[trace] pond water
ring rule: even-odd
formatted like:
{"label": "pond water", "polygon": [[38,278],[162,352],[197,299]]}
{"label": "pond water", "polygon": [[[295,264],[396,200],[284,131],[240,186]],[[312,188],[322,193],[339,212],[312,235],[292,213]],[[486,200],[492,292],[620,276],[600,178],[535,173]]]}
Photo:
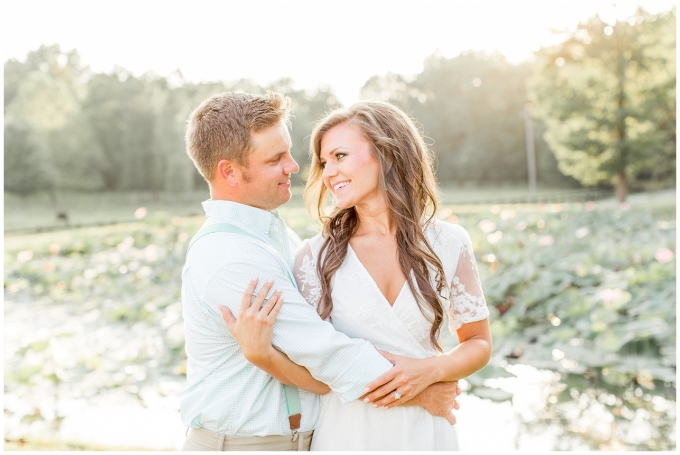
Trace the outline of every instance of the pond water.
{"label": "pond water", "polygon": [[[105,320],[96,307],[55,305],[46,300],[19,303],[6,298],[4,325],[5,372],[4,425],[6,440],[32,439],[77,442],[87,446],[160,450],[181,448],[185,431],[179,418],[178,393],[186,384],[181,368],[180,342],[183,336],[179,308],[169,307],[160,325],[138,322],[133,325]],[[464,449],[476,451],[624,449],[670,450],[675,448],[675,402],[635,390],[631,393],[590,395],[584,391],[568,390],[557,373],[524,365],[506,365],[506,370],[516,376],[485,380],[483,385],[514,394],[511,400],[496,402],[465,393],[460,398],[461,408],[457,413],[459,433]],[[470,389],[470,383],[462,380],[462,389]],[[565,389],[571,398],[564,401]]]}
{"label": "pond water", "polygon": [[[176,395],[164,396],[147,392],[144,403],[140,403],[127,392],[111,390],[91,399],[80,398],[52,401],[43,399],[34,404],[40,408],[44,419],[37,419],[30,423],[5,416],[5,427],[6,437],[12,438],[49,438],[95,447],[161,450],[181,448],[186,433],[179,417],[179,402]],[[474,451],[552,450],[558,435],[554,430],[540,433],[526,432],[520,415],[538,405],[545,397],[544,384],[551,374],[530,368],[524,368],[515,381],[506,381],[503,387],[516,392],[514,400],[498,403],[464,393],[460,398],[461,408],[457,413],[457,426],[463,449]],[[7,406],[15,410],[20,407],[19,402],[31,402],[12,395],[6,397]],[[49,421],[58,414],[63,417],[57,427]]]}

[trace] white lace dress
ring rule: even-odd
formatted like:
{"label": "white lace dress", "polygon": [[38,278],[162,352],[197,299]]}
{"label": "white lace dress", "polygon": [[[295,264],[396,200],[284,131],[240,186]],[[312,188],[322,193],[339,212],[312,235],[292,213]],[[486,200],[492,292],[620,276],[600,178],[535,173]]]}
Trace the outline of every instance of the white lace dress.
{"label": "white lace dress", "polygon": [[[372,278],[350,246],[344,261],[333,277],[331,282],[333,305],[331,321],[335,328],[351,337],[367,339],[378,348],[397,354],[417,358],[438,355],[429,340],[430,324],[422,314],[406,282],[391,307]],[[445,418],[432,416],[422,408],[413,406],[400,406],[390,409],[377,408],[358,400],[344,405],[334,393],[330,393],[322,397],[320,415],[312,442],[311,450],[458,450],[459,444],[455,428]],[[426,236],[442,263],[449,287],[447,299],[441,299],[449,318],[449,328],[452,333],[463,324],[487,318],[489,314],[481,287],[469,236],[462,227],[434,220],[426,230]],[[320,295],[320,282],[316,272],[318,254],[323,241],[321,234],[303,242],[296,254],[295,273],[299,288],[310,304],[317,305]]]}

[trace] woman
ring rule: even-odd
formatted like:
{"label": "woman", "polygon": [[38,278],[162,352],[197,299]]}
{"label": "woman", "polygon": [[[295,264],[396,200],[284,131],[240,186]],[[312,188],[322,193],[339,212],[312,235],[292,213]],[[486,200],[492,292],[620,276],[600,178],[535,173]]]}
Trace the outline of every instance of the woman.
{"label": "woman", "polygon": [[[432,384],[466,377],[483,367],[490,358],[491,346],[486,307],[468,234],[462,227],[441,222],[432,218],[436,210],[436,188],[430,153],[413,122],[396,107],[380,102],[360,102],[347,109],[337,109],[322,119],[312,134],[310,148],[312,162],[305,198],[309,209],[323,221],[323,232],[304,242],[296,254],[295,273],[300,291],[324,319],[330,320],[336,329],[350,336],[370,340],[396,367],[367,386],[369,393],[362,399],[344,406],[332,391],[322,397],[321,412],[312,443],[312,450],[454,450],[459,447],[455,428],[444,418],[430,415],[421,407],[402,406]],[[439,335],[445,314],[449,317],[449,328],[456,331],[460,344],[448,353],[442,354]],[[334,195],[336,206],[328,217],[323,214],[327,193]]]}

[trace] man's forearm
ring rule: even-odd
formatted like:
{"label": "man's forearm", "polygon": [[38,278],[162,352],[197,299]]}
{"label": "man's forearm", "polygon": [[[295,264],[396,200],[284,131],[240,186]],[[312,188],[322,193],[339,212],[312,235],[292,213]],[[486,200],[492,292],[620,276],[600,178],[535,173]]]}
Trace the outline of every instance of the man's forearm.
{"label": "man's forearm", "polygon": [[432,415],[444,417],[451,423],[455,424],[455,417],[452,413],[452,409],[458,409],[458,405],[456,398],[460,391],[458,387],[458,381],[443,382],[432,384],[419,394],[412,399],[401,404],[404,406],[418,406],[423,408]]}

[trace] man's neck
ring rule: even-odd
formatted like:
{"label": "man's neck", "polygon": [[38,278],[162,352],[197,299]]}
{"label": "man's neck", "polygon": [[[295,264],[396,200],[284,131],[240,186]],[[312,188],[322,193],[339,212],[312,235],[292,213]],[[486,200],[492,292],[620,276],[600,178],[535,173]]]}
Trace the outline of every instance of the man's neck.
{"label": "man's neck", "polygon": [[222,188],[216,188],[211,185],[210,188],[210,195],[212,200],[218,200],[229,201],[252,207],[253,208],[266,211],[271,212],[276,209],[270,209],[258,206],[251,203],[237,193],[229,188],[226,189]]}
{"label": "man's neck", "polygon": [[228,188],[219,188],[209,184],[210,194],[211,200],[224,200],[229,201],[236,202],[247,205],[236,193]]}

